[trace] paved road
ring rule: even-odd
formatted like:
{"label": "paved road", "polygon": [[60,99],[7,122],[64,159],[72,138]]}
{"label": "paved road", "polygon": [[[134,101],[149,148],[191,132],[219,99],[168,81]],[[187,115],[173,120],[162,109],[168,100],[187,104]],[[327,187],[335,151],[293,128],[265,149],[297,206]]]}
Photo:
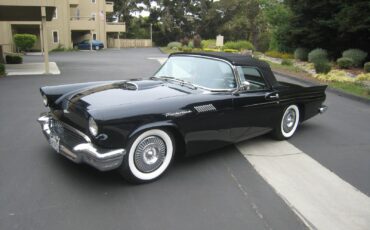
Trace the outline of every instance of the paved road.
{"label": "paved road", "polygon": [[[305,229],[304,224],[258,173],[236,148],[231,146],[214,152],[176,162],[167,175],[157,182],[138,186],[133,186],[125,183],[116,172],[101,173],[87,166],[74,164],[53,152],[41,134],[39,126],[35,121],[40,112],[44,110],[38,90],[39,86],[89,81],[102,80],[126,79],[150,76],[159,66],[159,62],[147,58],[166,57],[156,49],[126,49],[121,51],[107,50],[99,52],[84,52],[52,54],[50,59],[57,62],[63,75],[58,76],[27,76],[7,77],[0,80],[0,229],[163,229]],[[370,184],[368,180],[370,159],[370,125],[368,121],[370,110],[368,106],[329,93],[327,104],[331,107],[326,115],[317,117],[303,125],[295,137],[289,141],[366,194],[370,194]],[[26,61],[38,61],[41,57],[29,57]]]}

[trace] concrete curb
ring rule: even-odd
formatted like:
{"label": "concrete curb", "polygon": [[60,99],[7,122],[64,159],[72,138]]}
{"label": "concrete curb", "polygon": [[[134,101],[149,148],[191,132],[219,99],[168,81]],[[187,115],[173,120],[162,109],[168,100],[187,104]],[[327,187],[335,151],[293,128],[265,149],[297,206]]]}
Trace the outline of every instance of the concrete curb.
{"label": "concrete curb", "polygon": [[[365,98],[364,98],[354,95],[348,93],[334,88],[331,88],[329,85],[327,89],[330,92],[335,94],[339,96],[354,100],[365,104],[370,105],[370,100]],[[283,76],[283,77],[292,78],[302,83],[310,85],[311,86],[319,84],[305,79],[304,79],[296,77],[283,73],[278,72],[276,71],[272,71],[276,74]]]}

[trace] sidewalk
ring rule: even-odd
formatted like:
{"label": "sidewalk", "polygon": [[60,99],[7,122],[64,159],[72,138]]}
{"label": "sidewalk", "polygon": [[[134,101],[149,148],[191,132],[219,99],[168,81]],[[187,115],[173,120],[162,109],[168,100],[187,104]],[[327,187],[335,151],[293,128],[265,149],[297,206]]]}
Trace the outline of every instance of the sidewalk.
{"label": "sidewalk", "polygon": [[[22,75],[41,75],[45,73],[45,64],[43,63],[26,63],[22,64],[7,64],[5,65],[7,74],[7,76]],[[49,62],[49,66],[50,70],[49,69],[49,74],[54,75],[59,75],[60,71],[56,63],[54,62]]]}

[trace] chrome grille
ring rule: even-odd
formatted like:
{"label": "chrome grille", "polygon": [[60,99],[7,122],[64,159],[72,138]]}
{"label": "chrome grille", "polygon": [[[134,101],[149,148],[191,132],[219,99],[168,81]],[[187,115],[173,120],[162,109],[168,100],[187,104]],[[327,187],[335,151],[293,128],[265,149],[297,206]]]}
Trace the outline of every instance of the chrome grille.
{"label": "chrome grille", "polygon": [[65,145],[71,148],[72,148],[77,145],[82,143],[86,143],[86,140],[80,135],[66,127],[61,121],[55,119],[51,119],[49,120],[49,124],[50,130],[52,135],[55,135],[59,137],[61,142]]}

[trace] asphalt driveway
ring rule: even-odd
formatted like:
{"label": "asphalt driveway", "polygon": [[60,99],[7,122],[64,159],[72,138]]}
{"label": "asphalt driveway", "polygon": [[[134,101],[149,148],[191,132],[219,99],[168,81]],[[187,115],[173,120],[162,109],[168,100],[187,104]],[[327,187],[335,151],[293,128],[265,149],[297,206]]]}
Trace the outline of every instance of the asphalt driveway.
{"label": "asphalt driveway", "polygon": [[[135,186],[125,183],[116,172],[101,173],[85,165],[76,165],[53,151],[48,145],[42,134],[36,120],[41,111],[45,111],[38,89],[42,86],[91,81],[139,78],[149,77],[160,65],[157,61],[149,58],[166,58],[158,49],[141,49],[105,50],[97,52],[68,52],[51,54],[50,59],[57,63],[62,74],[58,76],[17,76],[0,78],[0,229],[152,229],[285,229],[305,229],[303,222],[264,179],[255,170],[236,148],[232,146],[200,156],[184,159],[177,162],[164,177],[154,183]],[[370,183],[368,179],[370,164],[370,125],[368,121],[370,110],[368,106],[333,94],[328,94],[329,112],[304,124],[291,142],[344,179],[366,194],[370,195]],[[27,57],[26,60],[32,62],[40,61],[42,57]]]}

